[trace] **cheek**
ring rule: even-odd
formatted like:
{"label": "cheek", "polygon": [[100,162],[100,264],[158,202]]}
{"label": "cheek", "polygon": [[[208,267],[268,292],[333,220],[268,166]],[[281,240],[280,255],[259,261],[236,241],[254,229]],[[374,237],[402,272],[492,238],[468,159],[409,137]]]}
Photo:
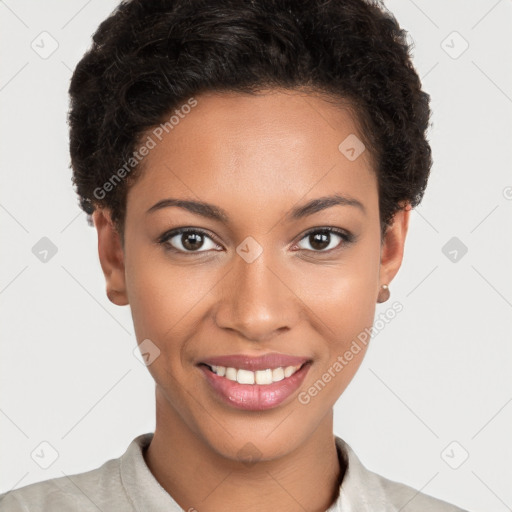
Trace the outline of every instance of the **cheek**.
{"label": "cheek", "polygon": [[375,312],[376,291],[378,287],[380,258],[380,250],[379,239],[375,237],[366,237],[348,250],[335,264],[302,266],[300,272],[295,272],[293,279],[300,284],[300,297],[317,317],[316,327],[321,331],[326,340],[330,340],[331,345],[341,347],[366,328],[372,325]]}
{"label": "cheek", "polygon": [[165,392],[175,407],[181,407],[184,415],[187,408],[187,394],[183,392],[183,382],[190,378],[186,357],[188,342],[193,343],[194,337],[198,332],[202,308],[205,299],[214,284],[201,279],[190,279],[191,273],[195,275],[191,267],[182,267],[170,264],[165,258],[160,257],[156,258],[141,254],[133,257],[130,267],[127,267],[127,287],[135,333],[138,343],[148,339],[158,347],[158,355],[147,368],[155,381]]}
{"label": "cheek", "polygon": [[[301,294],[301,298],[311,311],[310,323],[314,324],[315,334],[320,334],[322,342],[317,348],[318,364],[307,380],[304,390],[304,403],[315,402],[314,407],[332,406],[343,392],[356,373],[365,355],[370,338],[368,333],[374,319],[376,304],[376,293],[379,277],[380,247],[378,238],[368,240],[348,252],[342,263],[334,266],[317,267],[315,271],[304,272],[300,280],[304,283]],[[321,399],[313,401],[313,397],[322,395]]]}
{"label": "cheek", "polygon": [[183,338],[190,330],[190,321],[198,321],[197,314],[203,301],[214,284],[211,272],[199,271],[198,267],[173,265],[161,255],[150,257],[143,254],[132,258],[130,266],[127,266],[127,290],[135,328],[138,340],[153,336],[160,341]]}
{"label": "cheek", "polygon": [[303,297],[305,303],[313,309],[324,323],[324,328],[331,333],[330,337],[345,333],[354,327],[360,326],[365,327],[367,323],[372,321],[375,305],[375,292],[378,272],[368,269],[364,272],[355,271],[352,266],[335,269],[330,269],[327,273],[315,272],[308,278],[310,284],[316,291],[304,292]]}

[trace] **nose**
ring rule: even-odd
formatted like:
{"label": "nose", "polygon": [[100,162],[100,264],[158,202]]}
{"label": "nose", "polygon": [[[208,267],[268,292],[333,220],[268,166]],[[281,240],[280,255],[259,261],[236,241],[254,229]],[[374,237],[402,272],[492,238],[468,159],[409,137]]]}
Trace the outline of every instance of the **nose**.
{"label": "nose", "polygon": [[293,291],[294,286],[290,269],[284,270],[283,265],[279,265],[269,257],[270,251],[264,250],[257,259],[249,263],[237,255],[233,259],[231,271],[226,275],[221,286],[217,288],[218,297],[216,303],[215,322],[219,328],[236,331],[239,336],[250,341],[265,341],[291,329],[299,321],[301,301]]}

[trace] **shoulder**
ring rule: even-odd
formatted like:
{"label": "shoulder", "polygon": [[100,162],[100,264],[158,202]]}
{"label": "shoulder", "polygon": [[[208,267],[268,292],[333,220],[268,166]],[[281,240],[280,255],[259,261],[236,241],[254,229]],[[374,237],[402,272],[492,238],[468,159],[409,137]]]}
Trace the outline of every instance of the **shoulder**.
{"label": "shoulder", "polygon": [[367,469],[362,463],[349,445],[339,437],[335,435],[336,443],[345,458],[347,465],[347,469],[340,488],[340,509],[369,510],[378,510],[384,512],[423,512],[427,510],[431,512],[469,512],[465,510],[447,502],[421,492],[405,484],[388,479]]}
{"label": "shoulder", "polygon": [[120,475],[120,459],[111,459],[98,468],[82,473],[55,478],[35,483],[4,493],[0,495],[0,512],[36,512],[65,510],[69,512],[79,511],[84,512],[103,510],[115,510],[121,505],[120,510],[131,510],[121,482]]}
{"label": "shoulder", "polygon": [[434,512],[469,512],[457,506],[419,491],[405,484],[390,480],[379,475],[377,475],[384,493],[389,500],[396,508],[402,512],[423,512],[427,510]]}

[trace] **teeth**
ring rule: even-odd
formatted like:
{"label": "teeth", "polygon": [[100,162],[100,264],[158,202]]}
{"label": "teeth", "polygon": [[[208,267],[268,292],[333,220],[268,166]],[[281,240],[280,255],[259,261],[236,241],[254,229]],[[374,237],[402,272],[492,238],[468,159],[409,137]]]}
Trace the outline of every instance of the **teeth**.
{"label": "teeth", "polygon": [[284,377],[286,378],[291,376],[298,368],[291,366],[289,366],[284,369]]}
{"label": "teeth", "polygon": [[272,380],[275,382],[282,380],[285,378],[285,374],[283,369],[284,368],[280,367],[273,370],[272,371]]}
{"label": "teeth", "polygon": [[236,378],[237,382],[241,384],[254,384],[255,380],[255,376],[254,372],[248,370],[240,369],[237,371]]}
{"label": "teeth", "polygon": [[225,377],[230,380],[235,381],[237,380],[237,371],[235,368],[229,367],[227,369],[226,367],[226,372]]}
{"label": "teeth", "polygon": [[259,370],[254,372],[249,370],[241,369],[237,369],[230,367],[216,366],[210,366],[213,372],[232,381],[236,381],[241,384],[249,384],[268,385],[282,380],[294,374],[302,365],[283,367],[272,369]]}
{"label": "teeth", "polygon": [[255,380],[256,384],[261,385],[267,385],[272,383],[273,382],[272,377],[272,371],[271,369],[268,369],[264,370],[259,370],[255,372]]}

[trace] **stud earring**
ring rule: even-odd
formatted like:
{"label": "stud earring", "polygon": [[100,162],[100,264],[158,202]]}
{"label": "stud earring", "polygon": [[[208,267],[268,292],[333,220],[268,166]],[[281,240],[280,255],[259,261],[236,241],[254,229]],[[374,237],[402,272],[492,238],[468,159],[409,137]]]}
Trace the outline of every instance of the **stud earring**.
{"label": "stud earring", "polygon": [[389,288],[387,284],[382,284],[378,295],[377,302],[380,303],[386,302],[389,298],[390,297],[390,293]]}

